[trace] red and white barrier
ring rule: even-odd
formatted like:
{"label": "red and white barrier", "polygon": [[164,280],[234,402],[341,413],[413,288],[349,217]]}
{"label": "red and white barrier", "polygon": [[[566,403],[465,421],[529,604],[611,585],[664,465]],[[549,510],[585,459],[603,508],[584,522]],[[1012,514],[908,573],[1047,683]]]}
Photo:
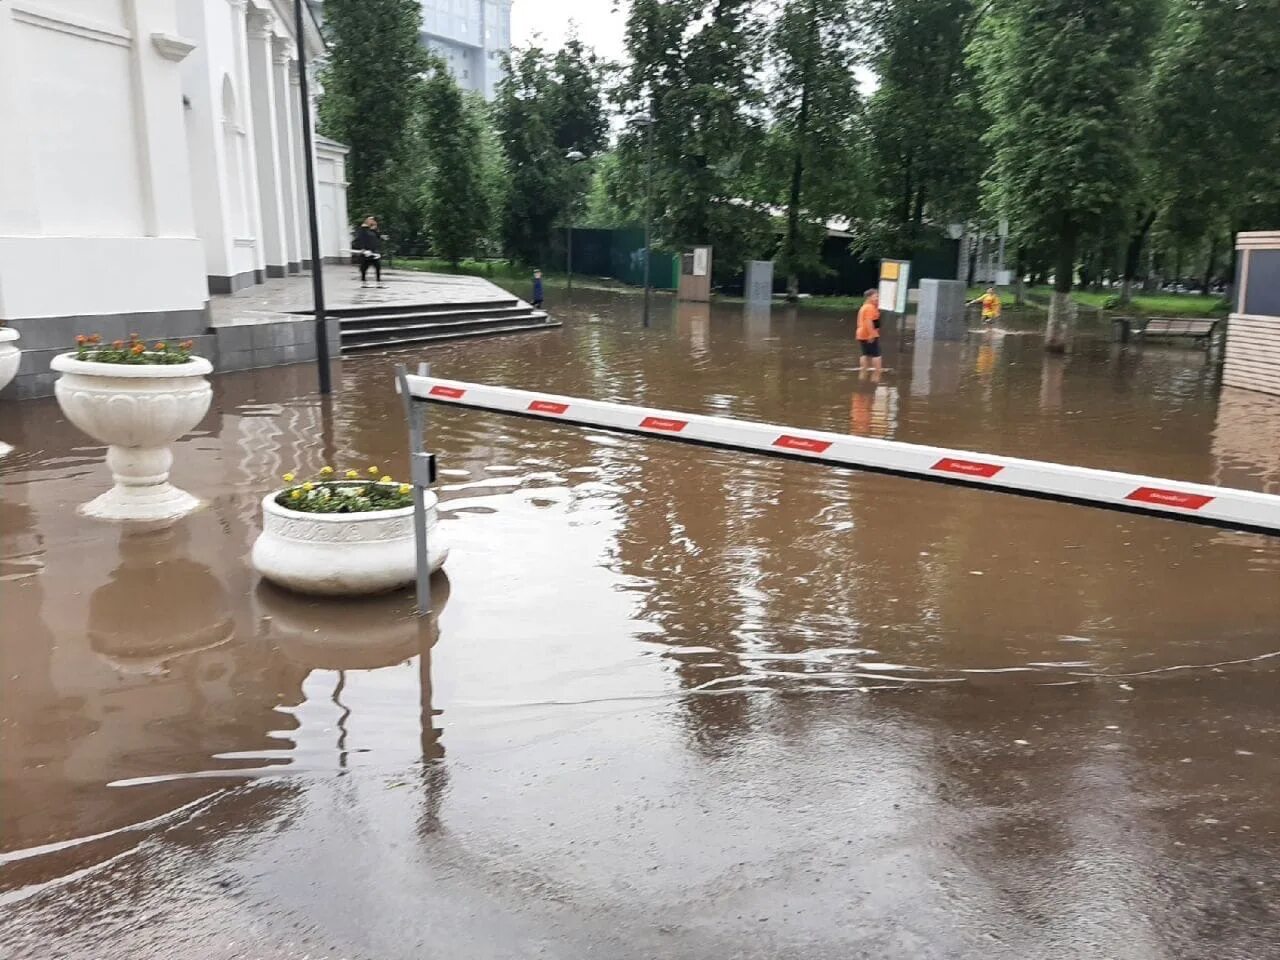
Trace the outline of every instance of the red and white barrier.
{"label": "red and white barrier", "polygon": [[648,408],[412,375],[407,378],[411,395],[418,400],[493,411],[689,443],[700,444],[1057,500],[1200,523],[1280,535],[1280,497],[1263,493],[1009,457]]}

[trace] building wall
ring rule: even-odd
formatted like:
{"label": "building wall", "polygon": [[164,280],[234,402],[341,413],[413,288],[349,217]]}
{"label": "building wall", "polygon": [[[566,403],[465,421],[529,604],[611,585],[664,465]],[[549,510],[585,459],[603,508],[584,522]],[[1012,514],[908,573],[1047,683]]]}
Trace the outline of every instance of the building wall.
{"label": "building wall", "polygon": [[[309,261],[297,49],[291,0],[0,0],[0,318],[21,334],[22,365],[6,396],[42,396],[52,391],[51,357],[72,345],[76,334],[98,332],[110,340],[138,330],[145,336],[194,337],[207,333],[206,304],[211,293],[227,293],[298,270]],[[349,245],[345,191],[345,147],[325,140],[316,151],[323,255],[339,257]],[[311,62],[325,50],[318,29],[309,23],[305,40]]]}
{"label": "building wall", "polygon": [[511,0],[422,0],[423,20],[422,40],[425,47],[442,57],[462,89],[481,92],[490,101],[495,94],[497,85],[503,74],[503,58],[510,50],[510,22]]}

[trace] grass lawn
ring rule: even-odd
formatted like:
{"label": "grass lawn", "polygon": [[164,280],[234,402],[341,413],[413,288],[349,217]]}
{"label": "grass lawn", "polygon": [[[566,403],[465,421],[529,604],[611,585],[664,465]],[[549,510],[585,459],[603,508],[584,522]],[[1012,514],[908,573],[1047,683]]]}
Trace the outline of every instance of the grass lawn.
{"label": "grass lawn", "polygon": [[[1218,295],[1175,294],[1169,293],[1135,294],[1130,304],[1124,307],[1104,308],[1104,304],[1116,294],[1111,291],[1075,291],[1072,298],[1080,305],[1097,310],[1104,310],[1111,315],[1177,316],[1200,317],[1223,316],[1230,311],[1229,303]],[[1046,306],[1052,293],[1052,287],[1027,287],[1028,300],[1041,306]],[[1014,296],[1011,290],[1005,290],[1001,292],[1002,303],[1007,306],[1014,304]],[[970,288],[968,295],[970,299],[985,292],[985,288]]]}

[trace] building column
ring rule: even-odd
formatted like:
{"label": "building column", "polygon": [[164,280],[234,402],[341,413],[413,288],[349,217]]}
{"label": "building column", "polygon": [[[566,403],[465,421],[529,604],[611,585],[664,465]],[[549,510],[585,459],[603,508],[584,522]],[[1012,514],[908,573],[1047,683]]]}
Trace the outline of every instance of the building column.
{"label": "building column", "polygon": [[285,277],[288,260],[286,247],[276,101],[272,44],[274,16],[267,11],[254,11],[250,16],[248,34],[249,86],[260,216],[259,245],[267,277]]}
{"label": "building column", "polygon": [[[294,118],[295,122],[294,137],[297,145],[295,177],[296,197],[296,207],[298,215],[302,265],[304,269],[309,269],[311,256],[307,196],[306,159],[302,123],[302,106],[300,100],[300,63],[296,59],[290,62],[291,97],[292,102],[298,105]],[[315,104],[313,99],[307,106],[310,114],[313,134],[313,148],[312,165],[314,170],[316,165],[314,154],[314,126]],[[314,89],[314,75],[308,74],[309,89]]]}
{"label": "building column", "polygon": [[290,82],[291,44],[287,39],[277,37],[274,44],[273,71],[280,184],[279,194],[283,215],[285,261],[287,273],[296,273],[300,269],[301,253],[301,232],[296,202],[297,190],[295,182],[299,149],[294,133],[298,93]]}
{"label": "building column", "polygon": [[248,29],[248,0],[229,0],[232,16],[232,35],[236,81],[239,92],[239,106],[244,133],[243,179],[242,186],[252,244],[252,265],[255,283],[265,280],[265,260],[263,253],[260,193],[255,158],[257,152],[255,135],[254,106],[250,81]]}
{"label": "building column", "polygon": [[[28,132],[32,122],[28,108],[29,96],[23,88],[23,80],[16,69],[0,66],[0,127],[4,132],[5,146],[0,151],[0,235],[31,236],[41,234],[30,145],[33,141]],[[0,4],[0,65],[18,63],[12,5]],[[4,316],[3,303],[0,299],[0,316]]]}

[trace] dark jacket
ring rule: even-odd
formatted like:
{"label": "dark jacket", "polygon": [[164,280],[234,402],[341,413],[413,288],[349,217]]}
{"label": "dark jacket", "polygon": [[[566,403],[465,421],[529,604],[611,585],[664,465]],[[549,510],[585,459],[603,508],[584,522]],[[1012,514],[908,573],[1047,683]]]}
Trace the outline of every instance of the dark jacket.
{"label": "dark jacket", "polygon": [[361,225],[358,229],[352,245],[354,250],[366,250],[375,253],[380,253],[382,240],[376,230]]}

